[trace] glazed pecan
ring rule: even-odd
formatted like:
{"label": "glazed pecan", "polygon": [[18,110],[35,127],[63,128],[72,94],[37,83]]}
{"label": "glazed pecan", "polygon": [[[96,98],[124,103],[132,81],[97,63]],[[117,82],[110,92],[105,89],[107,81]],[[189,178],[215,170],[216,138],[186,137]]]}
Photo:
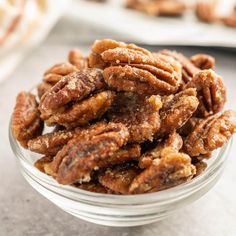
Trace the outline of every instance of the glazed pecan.
{"label": "glazed pecan", "polygon": [[54,157],[48,156],[43,156],[43,157],[37,160],[34,164],[35,167],[40,171],[44,173],[46,173],[45,170],[45,166],[48,164],[52,162],[53,158]]}
{"label": "glazed pecan", "polygon": [[126,164],[124,165],[120,165],[113,168],[108,168],[105,172],[100,174],[99,177],[99,181],[104,187],[108,188],[116,193],[127,194],[129,194],[129,187],[134,178],[140,173],[140,169],[135,165],[130,164]]}
{"label": "glazed pecan", "polygon": [[202,70],[207,69],[213,69],[215,66],[215,58],[209,55],[205,54],[195,54],[197,55],[193,55],[190,59],[193,64],[198,68]]}
{"label": "glazed pecan", "polygon": [[147,97],[132,93],[119,93],[117,96],[112,108],[109,112],[108,117],[112,122],[121,123],[125,125],[128,129],[130,133],[129,142],[142,142],[146,140],[151,140],[160,127],[159,111],[162,105],[160,97],[157,95],[147,96]]}
{"label": "glazed pecan", "polygon": [[212,70],[202,70],[194,75],[193,79],[187,84],[185,88],[196,88],[197,90],[197,95],[199,102],[199,104],[197,112],[197,116],[202,117],[206,117],[221,111],[226,101],[226,89],[223,83],[222,78],[218,75]]}
{"label": "glazed pecan", "polygon": [[44,81],[40,83],[37,87],[37,91],[39,99],[41,99],[41,97],[53,87],[53,84],[52,84]]}
{"label": "glazed pecan", "polygon": [[172,187],[178,185],[187,181],[191,179],[195,175],[196,171],[195,167],[191,163],[191,158],[186,154],[177,152],[174,148],[164,148],[161,152],[161,158],[155,159],[149,167],[141,172],[138,176],[135,177],[130,186],[129,192],[133,194],[149,192],[158,191]]}
{"label": "glazed pecan", "polygon": [[182,79],[184,83],[186,83],[190,81],[192,79],[193,75],[199,71],[199,68],[198,68],[186,57],[182,54],[175,51],[163,50],[158,53],[163,54],[172,57],[178,61],[182,66]]}
{"label": "glazed pecan", "polygon": [[140,157],[139,162],[139,167],[141,168],[145,168],[149,167],[152,163],[154,159],[162,157],[161,156],[161,152],[164,148],[169,147],[173,148],[174,150],[178,151],[182,148],[183,142],[183,141],[180,135],[174,131],[169,136],[164,142],[160,143],[157,144],[156,147],[146,152]]}
{"label": "glazed pecan", "polygon": [[226,143],[236,130],[236,115],[233,111],[229,110],[230,111],[226,111],[221,115],[214,115],[204,119],[198,122],[194,129],[187,137],[184,144],[184,148],[187,153],[191,156],[196,157],[202,154],[206,154],[222,146]]}
{"label": "glazed pecan", "polygon": [[73,49],[69,52],[68,57],[68,61],[73,65],[77,67],[77,69],[81,70],[89,68],[88,67],[88,59],[84,57],[80,50],[78,49]]}
{"label": "glazed pecan", "polygon": [[73,101],[78,101],[88,96],[93,92],[97,90],[104,89],[105,85],[102,74],[102,71],[98,69],[87,69],[87,70],[75,72],[68,75],[64,77],[54,86],[46,93],[45,93],[40,102],[39,108],[42,114],[43,119],[54,112],[53,111]]}
{"label": "glazed pecan", "polygon": [[91,192],[107,194],[112,194],[113,192],[100,184],[99,182],[90,182],[88,183],[76,184],[75,187]]}
{"label": "glazed pecan", "polygon": [[165,136],[170,133],[180,128],[186,123],[196,110],[199,104],[198,100],[196,96],[197,94],[195,89],[191,88],[182,91],[174,95],[171,95],[165,98],[163,98],[163,105],[160,111],[161,125],[160,129],[158,131],[157,136],[160,137]]}
{"label": "glazed pecan", "polygon": [[46,82],[50,83],[54,85],[55,84],[64,76],[68,75],[73,72],[78,71],[77,67],[73,65],[72,64],[67,62],[68,63],[64,63],[56,64],[50,68],[44,73],[44,78],[42,79]]}
{"label": "glazed pecan", "polygon": [[127,48],[116,48],[114,49],[110,49],[105,51],[101,54],[104,61],[112,65],[109,67],[104,69],[103,75],[106,82],[108,86],[119,91],[135,92],[142,94],[170,94],[176,92],[180,84],[181,78],[181,68],[180,63],[178,68],[172,64],[165,61],[153,55],[154,54],[147,55],[142,52],[138,50]]}
{"label": "glazed pecan", "polygon": [[38,104],[34,95],[28,92],[22,92],[20,93],[19,93],[16,99],[16,103],[13,114],[12,119],[12,123],[11,127],[14,137],[19,141],[22,146],[26,148],[29,140],[38,136],[42,133],[43,127],[43,123],[40,118],[40,114],[38,110]]}
{"label": "glazed pecan", "polygon": [[50,126],[57,124],[61,125],[68,128],[72,128],[80,125],[84,125],[89,123],[91,121],[99,118],[110,108],[115,97],[115,93],[111,91],[107,90],[108,91],[103,91],[96,94],[76,103],[71,106],[60,111],[54,113],[49,117],[45,120],[46,124]]}
{"label": "glazed pecan", "polygon": [[132,49],[137,50],[147,55],[148,55],[152,54],[147,50],[139,47],[134,44],[126,44],[123,42],[119,42],[114,40],[108,39],[104,39],[100,40],[96,40],[92,46],[92,51],[90,55],[89,56],[89,66],[92,67],[104,69],[107,65],[107,63],[102,60],[101,54],[105,51],[109,49],[113,49],[118,47],[121,48],[128,48]]}
{"label": "glazed pecan", "polygon": [[201,119],[202,118],[192,117],[177,131],[181,134],[180,135],[185,137],[188,136],[189,133],[191,133],[197,124]]}
{"label": "glazed pecan", "polygon": [[203,161],[200,161],[196,158],[192,158],[192,164],[195,166],[196,170],[196,175],[195,173],[194,178],[200,175],[205,171],[207,167],[207,163]]}
{"label": "glazed pecan", "polygon": [[218,17],[216,13],[216,10],[218,6],[217,0],[197,0],[195,13],[199,20],[204,22],[211,23],[217,21]]}
{"label": "glazed pecan", "polygon": [[87,129],[82,129],[78,136],[68,142],[69,143],[65,146],[58,152],[50,166],[53,173],[56,173],[56,179],[59,183],[64,184],[72,184],[78,182],[89,182],[92,171],[98,169],[103,162],[103,160],[112,156],[122,146],[127,142],[129,134],[127,129],[124,125],[120,124],[110,123],[99,123],[92,126]]}
{"label": "glazed pecan", "polygon": [[65,145],[67,144],[69,140],[73,138],[74,131],[70,131],[62,130],[63,131],[59,131],[46,134],[36,137],[38,138],[32,139],[28,142],[28,148],[32,151],[38,153],[43,154],[47,156],[52,156],[56,155],[59,150]]}

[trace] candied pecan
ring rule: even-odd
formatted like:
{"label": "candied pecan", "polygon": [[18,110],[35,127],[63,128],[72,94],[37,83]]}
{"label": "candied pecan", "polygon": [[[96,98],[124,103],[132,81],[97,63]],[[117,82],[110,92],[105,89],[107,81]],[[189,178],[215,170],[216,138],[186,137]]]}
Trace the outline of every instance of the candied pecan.
{"label": "candied pecan", "polygon": [[187,181],[191,179],[196,172],[195,166],[191,164],[191,158],[186,154],[177,152],[174,148],[164,148],[161,152],[161,158],[155,159],[149,167],[143,171],[137,176],[135,177],[130,186],[129,192],[133,194],[149,192],[158,191],[172,187],[178,185]]}
{"label": "candied pecan", "polygon": [[161,152],[164,148],[169,147],[173,148],[174,150],[178,151],[182,148],[183,142],[183,141],[180,135],[174,131],[169,136],[164,142],[157,144],[156,147],[144,153],[140,158],[139,163],[139,167],[141,168],[145,168],[149,167],[154,159],[162,157],[161,156]]}
{"label": "candied pecan", "polygon": [[92,67],[100,68],[102,69],[106,67],[107,63],[103,61],[102,56],[101,58],[101,53],[109,49],[118,48],[116,47],[123,48],[128,48],[136,50],[141,52],[144,54],[148,55],[152,54],[147,50],[139,47],[134,44],[126,44],[123,42],[119,42],[114,40],[108,39],[103,39],[101,40],[96,40],[93,45],[91,54],[89,56],[89,66]]}
{"label": "candied pecan", "polygon": [[56,64],[50,68],[44,73],[44,78],[42,79],[46,82],[53,84],[53,85],[59,81],[62,77],[79,70],[75,66],[67,62],[68,63],[64,63]]}
{"label": "candied pecan", "polygon": [[27,147],[27,144],[29,140],[38,136],[42,133],[43,127],[43,123],[41,119],[40,118],[40,114],[38,110],[38,104],[34,95],[28,92],[20,92],[16,98],[16,102],[12,118],[12,123],[11,128],[14,136],[20,143],[23,147]]}
{"label": "candied pecan", "polygon": [[160,109],[161,126],[159,130],[158,131],[157,136],[160,137],[164,136],[180,128],[186,123],[196,110],[199,104],[198,100],[196,96],[196,90],[192,88],[191,88],[180,92],[174,95],[170,95],[170,97],[166,99],[163,99],[163,106],[161,110]]}
{"label": "candied pecan", "polygon": [[61,131],[59,131],[45,134],[37,137],[37,138],[29,140],[28,144],[28,148],[32,151],[38,153],[43,154],[47,156],[52,156],[56,155],[59,150],[66,144],[67,144],[69,140],[73,138],[73,131],[69,131],[63,130]]}
{"label": "candied pecan", "polygon": [[107,90],[108,91],[103,91],[92,96],[88,98],[76,103],[64,110],[56,112],[53,114],[47,119],[45,121],[48,126],[51,126],[57,124],[64,126],[68,128],[72,128],[77,126],[80,125],[84,125],[95,119],[99,118],[110,108],[115,96],[115,92],[114,92]]}
{"label": "candied pecan", "polygon": [[35,167],[40,171],[44,173],[46,173],[45,170],[45,165],[47,165],[47,164],[52,162],[53,158],[54,157],[48,156],[43,156],[43,157],[37,160],[34,164]]}
{"label": "candied pecan", "polygon": [[216,13],[216,9],[218,5],[217,2],[217,0],[197,0],[195,13],[199,20],[205,22],[210,23],[215,22],[218,18],[217,14]]}
{"label": "candied pecan", "polygon": [[198,158],[192,158],[192,164],[195,166],[196,170],[196,175],[195,173],[194,178],[200,175],[205,171],[207,167],[207,163],[203,161],[198,160]]}
{"label": "candied pecan", "polygon": [[181,134],[181,135],[185,137],[189,135],[188,134],[192,132],[194,128],[201,119],[202,118],[192,117],[177,131]]}
{"label": "candied pecan", "polygon": [[204,117],[214,114],[222,110],[223,107],[226,101],[226,89],[223,83],[222,78],[218,75],[212,70],[211,69],[209,70],[203,70],[195,74],[193,78],[185,87],[186,88],[196,88],[197,90],[197,95],[199,102],[198,110],[197,111],[197,116]]}
{"label": "candied pecan", "polygon": [[83,69],[87,69],[88,67],[88,59],[84,57],[80,50],[78,49],[73,49],[69,52],[68,57],[68,61],[73,65],[77,67],[77,69],[81,70]]}
{"label": "candied pecan", "polygon": [[40,102],[39,107],[43,118],[44,118],[51,114],[53,110],[57,109],[70,102],[74,101],[78,101],[86,97],[93,92],[97,90],[103,89],[105,86],[104,80],[102,75],[102,71],[98,69],[87,69],[87,70],[75,72],[64,77],[43,96]]}
{"label": "candied pecan", "polygon": [[140,173],[140,169],[135,165],[130,164],[126,164],[124,165],[120,165],[113,168],[108,168],[105,172],[100,174],[99,177],[99,182],[105,187],[110,189],[116,193],[127,194],[129,194],[129,187],[134,178]]}
{"label": "candied pecan", "polygon": [[183,69],[182,70],[182,78],[184,83],[186,83],[190,81],[195,73],[197,73],[199,70],[189,59],[182,54],[175,51],[163,50],[158,53],[173,57],[175,59],[181,64]]}
{"label": "candied pecan", "polygon": [[227,26],[236,28],[236,13],[233,13],[235,14],[225,17],[224,17],[220,20]]}
{"label": "candied pecan", "polygon": [[41,97],[53,87],[53,84],[52,84],[44,81],[40,83],[37,87],[38,96],[41,100]]}
{"label": "candied pecan", "polygon": [[214,115],[204,119],[200,120],[191,133],[187,137],[184,144],[184,148],[187,153],[191,156],[197,157],[202,154],[206,154],[220,147],[235,133],[236,129],[236,115],[233,111],[229,110],[230,111],[226,111],[221,115]]}
{"label": "candied pecan", "polygon": [[98,182],[90,182],[88,183],[76,184],[75,187],[91,192],[107,194],[112,194],[113,192],[102,185]]}
{"label": "candied pecan", "polygon": [[215,58],[209,55],[205,54],[195,54],[197,55],[193,55],[190,59],[193,64],[198,68],[202,70],[207,69],[213,69],[215,65]]}
{"label": "candied pecan", "polygon": [[119,93],[116,98],[111,110],[109,112],[108,116],[112,122],[116,122],[124,124],[128,128],[130,135],[129,142],[142,142],[146,140],[152,140],[154,135],[158,131],[160,124],[159,111],[162,105],[160,98],[158,95],[147,96],[147,97],[132,93]]}
{"label": "candied pecan", "polygon": [[58,152],[50,166],[53,173],[56,173],[56,179],[59,183],[64,184],[72,184],[78,182],[87,182],[90,180],[90,176],[93,170],[99,169],[101,162],[103,165],[103,160],[112,156],[122,146],[127,142],[129,134],[127,129],[124,125],[120,124],[110,123],[98,123],[86,129],[82,129],[76,137],[68,142],[69,143],[65,146]]}

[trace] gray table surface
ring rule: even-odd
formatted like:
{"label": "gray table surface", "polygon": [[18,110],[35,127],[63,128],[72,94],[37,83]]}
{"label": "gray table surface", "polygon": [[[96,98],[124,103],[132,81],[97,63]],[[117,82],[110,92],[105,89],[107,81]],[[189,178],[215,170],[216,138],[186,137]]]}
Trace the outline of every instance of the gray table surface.
{"label": "gray table surface", "polygon": [[[11,235],[49,235],[102,235],[107,236],[114,235],[142,235],[149,236],[153,235],[164,236],[181,236],[185,235],[198,236],[214,235],[215,236],[232,236],[236,235],[236,190],[235,186],[236,174],[236,159],[234,155],[236,151],[236,143],[234,143],[224,174],[220,180],[212,190],[192,205],[186,207],[171,217],[160,222],[145,226],[126,228],[114,228],[95,225],[76,218],[62,211],[35,191],[22,177],[18,168],[14,157],[9,145],[7,132],[9,119],[14,103],[16,93],[22,90],[28,90],[40,80],[45,69],[57,62],[63,62],[66,57],[68,49],[77,46],[81,48],[85,53],[88,52],[88,46],[94,39],[108,37],[119,39],[124,39],[124,37],[87,25],[83,22],[71,22],[63,18],[57,25],[43,44],[29,55],[18,67],[7,80],[0,85],[0,178],[1,182],[0,193],[0,235],[6,236]],[[174,48],[189,55],[199,52],[207,52],[215,56],[217,61],[217,72],[222,75],[228,88],[229,102],[227,107],[236,109],[236,81],[235,77],[236,67],[236,53],[231,51],[225,51],[217,49],[191,48]]]}

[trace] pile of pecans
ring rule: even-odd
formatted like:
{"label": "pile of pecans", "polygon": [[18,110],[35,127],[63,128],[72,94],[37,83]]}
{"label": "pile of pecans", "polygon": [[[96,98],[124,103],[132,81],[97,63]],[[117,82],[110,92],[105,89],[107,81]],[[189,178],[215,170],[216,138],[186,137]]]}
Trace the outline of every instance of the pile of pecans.
{"label": "pile of pecans", "polygon": [[[38,86],[38,98],[29,92],[21,92],[17,97],[12,120],[12,133],[22,146],[44,156],[35,163],[36,168],[54,178],[61,184],[70,185],[93,192],[117,194],[135,194],[159,191],[187,182],[203,172],[208,165],[203,160],[211,157],[212,151],[222,146],[233,134],[236,130],[236,114],[230,110],[221,112],[226,100],[226,90],[221,77],[212,70],[216,61],[211,56],[203,54],[194,55],[190,59],[177,52],[165,50],[152,52],[132,44],[127,44],[109,39],[95,40],[88,58],[84,57],[78,50],[72,50],[69,54],[69,62],[55,65],[46,71],[42,82]],[[52,127],[52,132],[46,134],[44,126]]]}

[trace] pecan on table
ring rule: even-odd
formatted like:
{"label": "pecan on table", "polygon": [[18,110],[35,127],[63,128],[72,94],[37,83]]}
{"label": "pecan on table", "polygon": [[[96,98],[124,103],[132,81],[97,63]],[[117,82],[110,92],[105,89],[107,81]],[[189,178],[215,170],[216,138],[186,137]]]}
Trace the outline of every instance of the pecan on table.
{"label": "pecan on table", "polygon": [[196,171],[195,167],[191,163],[191,158],[186,154],[177,152],[175,149],[167,147],[169,148],[164,148],[161,152],[161,157],[154,160],[151,165],[134,178],[129,188],[130,193],[134,194],[158,191],[172,187],[176,186],[189,180],[195,175]]}
{"label": "pecan on table", "polygon": [[69,103],[74,101],[78,101],[90,95],[92,92],[103,89],[105,86],[104,80],[102,75],[102,71],[98,69],[87,69],[87,70],[75,72],[68,75],[64,77],[54,86],[46,93],[44,95],[41,99],[39,106],[43,119],[54,112],[53,111],[58,109],[63,106]]}
{"label": "pecan on table", "polygon": [[134,178],[140,173],[140,169],[135,165],[133,165],[128,163],[124,165],[120,165],[113,168],[108,168],[105,172],[100,174],[98,178],[100,183],[107,188],[111,190],[116,193],[127,194],[129,194],[129,187]]}
{"label": "pecan on table", "polygon": [[74,139],[70,140],[66,146],[65,146],[58,152],[53,161],[50,165],[51,171],[56,174],[56,179],[59,183],[64,184],[72,184],[78,182],[80,183],[85,182],[89,182],[91,178],[90,176],[93,171],[99,169],[100,165],[102,165],[104,160],[114,155],[116,151],[128,141],[129,134],[127,129],[124,125],[120,124],[110,123],[99,123],[92,126],[87,129],[82,129]]}
{"label": "pecan on table", "polygon": [[217,115],[210,116],[206,118],[201,120],[195,127],[193,131],[189,134],[185,140],[184,145],[184,149],[189,155],[193,157],[197,157],[200,155],[208,154],[210,152],[224,145],[229,139],[236,131],[236,115],[233,111],[229,110],[220,115],[216,114]]}
{"label": "pecan on table", "polygon": [[20,92],[17,97],[16,99],[16,103],[13,114],[11,128],[14,136],[20,143],[23,147],[27,148],[27,144],[29,140],[38,136],[42,133],[43,127],[43,123],[41,119],[40,118],[40,114],[38,108],[38,104],[34,95],[28,92]]}
{"label": "pecan on table", "polygon": [[190,59],[193,64],[198,68],[202,70],[209,69],[213,69],[215,66],[215,58],[209,55],[205,54],[195,54],[197,55],[193,55]]}
{"label": "pecan on table", "polygon": [[162,105],[161,98],[157,95],[147,96],[147,97],[132,93],[118,93],[114,103],[108,115],[109,119],[113,122],[123,123],[128,129],[130,133],[129,142],[142,142],[146,140],[152,140],[155,134],[158,130],[160,128],[160,124],[159,111]]}
{"label": "pecan on table", "polygon": [[222,78],[218,75],[212,70],[202,70],[194,75],[193,79],[187,84],[185,88],[196,88],[197,90],[197,95],[199,102],[199,104],[198,109],[196,115],[200,117],[206,117],[210,115],[215,114],[220,111],[221,111],[226,101],[226,89],[223,83]]}
{"label": "pecan on table", "polygon": [[63,110],[59,110],[55,112],[50,116],[45,119],[45,123],[49,126],[54,126],[52,125],[58,124],[63,126],[67,128],[72,128],[74,127],[88,124],[89,122],[100,118],[111,106],[115,97],[115,92],[107,90],[108,91],[103,91],[96,94],[65,108]]}
{"label": "pecan on table", "polygon": [[37,137],[37,138],[29,140],[28,145],[29,150],[30,150],[37,153],[43,154],[47,156],[53,156],[57,154],[57,153],[63,146],[67,144],[69,140],[73,138],[74,132],[72,131],[60,130],[62,131],[58,131],[42,135]]}
{"label": "pecan on table", "polygon": [[195,89],[191,88],[182,91],[174,95],[169,95],[168,97],[164,97],[163,100],[163,105],[160,111],[161,126],[157,133],[157,137],[162,137],[182,127],[189,119],[194,113],[195,112],[197,108],[199,103],[197,98],[196,96],[197,94]]}

